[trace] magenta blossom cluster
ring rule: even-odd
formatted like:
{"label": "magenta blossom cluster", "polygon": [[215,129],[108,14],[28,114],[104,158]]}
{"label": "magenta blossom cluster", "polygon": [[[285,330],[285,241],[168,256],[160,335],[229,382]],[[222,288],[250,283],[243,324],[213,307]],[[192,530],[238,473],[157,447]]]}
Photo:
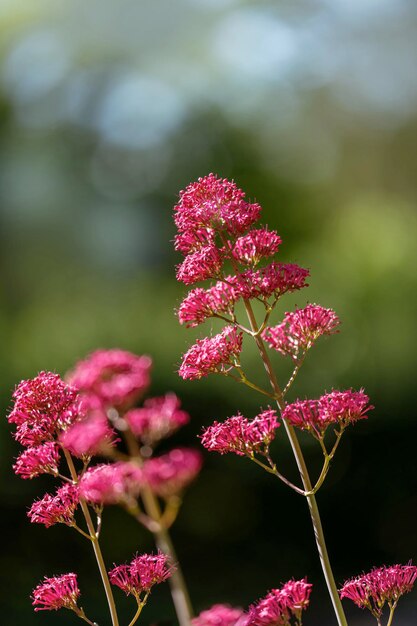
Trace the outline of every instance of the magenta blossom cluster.
{"label": "magenta blossom cluster", "polygon": [[261,599],[258,603],[251,607],[249,614],[248,626],[290,626],[294,617],[297,626],[301,623],[302,612],[308,607],[312,586],[306,579],[296,581],[292,580],[286,583],[280,589],[272,589],[265,598]]}
{"label": "magenta blossom cluster", "polygon": [[59,448],[55,442],[51,441],[35,446],[29,447],[19,455],[13,467],[15,473],[25,479],[31,479],[42,474],[57,474],[60,459]]}
{"label": "magenta blossom cluster", "polygon": [[232,255],[237,261],[244,265],[255,266],[264,258],[270,257],[276,254],[282,241],[280,237],[276,232],[264,227],[259,229],[253,229],[247,234],[237,239],[232,248]]}
{"label": "magenta blossom cluster", "polygon": [[330,425],[338,425],[343,429],[361,419],[365,419],[369,410],[374,409],[369,403],[369,397],[365,394],[363,390],[357,391],[350,390],[343,391],[336,391],[323,395],[319,399],[297,400],[293,403],[287,405],[282,413],[282,417],[295,427],[311,432],[311,433],[321,437]]}
{"label": "magenta blossom cluster", "polygon": [[276,431],[280,424],[275,410],[268,409],[262,412],[252,420],[247,419],[240,414],[229,418],[223,422],[217,422],[205,429],[201,438],[202,445],[209,450],[218,452],[221,454],[232,452],[241,456],[247,455],[252,456],[257,452],[266,453],[270,444],[275,437]]}
{"label": "magenta blossom cluster", "polygon": [[79,503],[80,496],[78,486],[68,483],[66,483],[57,489],[56,494],[46,494],[40,499],[34,502],[28,512],[28,516],[31,522],[44,524],[47,528],[58,523],[62,523],[71,526],[74,524],[74,515]]}
{"label": "magenta blossom cluster", "polygon": [[147,356],[138,356],[124,350],[115,349],[111,350],[98,350],[77,364],[74,370],[69,374],[68,379],[71,384],[84,394],[96,396],[102,400],[105,405],[121,409],[133,405],[143,394],[147,389],[150,383],[151,359]]}
{"label": "magenta blossom cluster", "polygon": [[121,589],[127,595],[133,595],[138,600],[143,593],[149,593],[154,585],[159,584],[168,579],[171,575],[173,571],[173,566],[168,563],[168,557],[160,551],[156,554],[145,554],[135,557],[130,564],[119,565],[114,567],[109,573],[110,582]]}
{"label": "magenta blossom cluster", "polygon": [[312,347],[319,337],[325,335],[330,335],[337,332],[337,328],[340,322],[338,317],[332,309],[327,309],[321,306],[313,304],[309,304],[305,308],[297,310],[293,312],[286,313],[283,322],[276,326],[267,328],[262,332],[262,337],[268,344],[272,348],[278,351],[284,355],[288,355],[294,358],[298,357],[300,350],[305,351]]}
{"label": "magenta blossom cluster", "polygon": [[190,418],[189,414],[180,408],[181,403],[178,397],[173,393],[169,393],[164,396],[155,398],[150,398],[145,401],[142,407],[129,410],[124,417],[134,435],[140,439],[145,445],[153,445],[162,439],[167,437],[174,433],[177,429],[189,422]]}
{"label": "magenta blossom cluster", "polygon": [[235,626],[238,621],[245,615],[242,609],[233,607],[227,604],[216,604],[208,609],[203,611],[196,617],[192,619],[192,626]]}
{"label": "magenta blossom cluster", "polygon": [[103,409],[86,412],[82,411],[77,420],[64,432],[60,436],[60,443],[75,456],[81,458],[87,458],[95,455],[104,454],[116,445],[118,439],[115,430],[110,427],[107,416]]}
{"label": "magenta blossom cluster", "polygon": [[145,480],[155,494],[163,498],[181,494],[190,483],[194,481],[201,469],[202,465],[202,456],[199,451],[185,448],[176,448],[163,455],[145,461],[143,468],[143,476]]}
{"label": "magenta blossom cluster", "polygon": [[118,462],[107,464],[99,464],[88,469],[83,475],[79,483],[79,487],[80,495],[88,502],[95,504],[129,504],[138,497],[143,484],[143,472],[134,462]]}
{"label": "magenta blossom cluster", "polygon": [[375,568],[370,572],[345,582],[340,591],[341,598],[347,598],[353,601],[358,607],[368,609],[378,619],[381,615],[386,602],[391,608],[395,607],[400,597],[406,593],[411,591],[417,579],[417,567],[410,563],[407,565],[394,565],[387,567],[386,566]]}
{"label": "magenta blossom cluster", "polygon": [[78,586],[76,573],[69,573],[57,577],[45,578],[44,581],[35,588],[32,595],[33,604],[35,611],[48,610],[57,610],[63,608],[73,610],[77,610],[77,604],[80,594]]}
{"label": "magenta blossom cluster", "polygon": [[184,356],[179,371],[180,376],[184,379],[198,379],[212,373],[228,371],[239,357],[242,347],[242,333],[232,326],[226,326],[222,332],[212,337],[200,340],[187,351]]}

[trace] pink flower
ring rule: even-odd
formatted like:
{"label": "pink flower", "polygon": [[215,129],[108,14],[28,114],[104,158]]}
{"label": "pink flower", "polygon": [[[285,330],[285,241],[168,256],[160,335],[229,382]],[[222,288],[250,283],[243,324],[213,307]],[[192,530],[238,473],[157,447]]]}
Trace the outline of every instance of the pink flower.
{"label": "pink flower", "polygon": [[310,431],[318,436],[322,436],[327,427],[331,424],[338,424],[343,428],[361,419],[367,418],[367,412],[375,407],[369,405],[369,397],[361,390],[356,392],[350,389],[345,391],[334,391],[328,394],[322,396],[316,400],[297,400],[293,403],[286,406],[282,414],[283,419],[287,419],[290,424],[304,430]]}
{"label": "pink flower", "polygon": [[59,448],[55,442],[48,442],[38,446],[30,447],[25,450],[19,455],[13,468],[16,474],[21,476],[24,479],[31,479],[42,474],[57,474],[60,457],[59,456]]}
{"label": "pink flower", "polygon": [[201,288],[196,288],[190,291],[181,304],[178,313],[179,322],[189,327],[194,327],[203,322],[204,320],[217,314],[226,313],[232,314],[236,302],[241,296],[238,289],[224,281],[218,281],[215,285],[206,290]]}
{"label": "pink flower", "polygon": [[223,260],[219,250],[213,245],[209,245],[201,248],[187,256],[182,263],[178,266],[176,275],[177,279],[187,285],[210,278],[214,278],[218,276],[222,266]]}
{"label": "pink flower", "polygon": [[177,448],[161,456],[147,460],[144,464],[143,469],[144,477],[154,493],[159,496],[165,498],[181,493],[197,476],[201,469],[202,465],[202,456],[198,451],[185,448]]}
{"label": "pink flower", "polygon": [[397,601],[402,595],[411,591],[417,578],[417,567],[410,563],[407,565],[395,565],[388,567],[384,566],[379,568],[374,569],[368,573],[345,582],[340,592],[341,598],[347,598],[353,601],[358,607],[369,609],[374,616],[380,617],[385,603],[387,602],[390,606]]}
{"label": "pink flower", "polygon": [[233,257],[243,264],[250,265],[256,265],[263,258],[272,256],[277,252],[282,241],[276,231],[271,231],[266,228],[252,230],[247,234],[237,239],[232,250]]}
{"label": "pink flower", "polygon": [[99,504],[112,504],[127,503],[138,496],[143,483],[142,476],[142,471],[136,464],[129,462],[118,462],[110,464],[100,464],[88,469],[82,477],[79,484],[80,494],[83,498],[89,502]]}
{"label": "pink flower", "polygon": [[192,626],[235,626],[236,622],[244,615],[243,609],[232,607],[226,604],[214,604],[211,608],[201,612],[198,616],[192,619]]}
{"label": "pink flower", "polygon": [[268,343],[270,347],[280,352],[285,355],[298,356],[300,349],[304,351],[308,350],[321,335],[330,335],[336,332],[337,327],[340,322],[338,317],[332,309],[327,309],[317,305],[311,304],[303,308],[290,313],[287,312],[282,323],[274,327],[267,328],[262,334],[263,339]]}
{"label": "pink flower", "polygon": [[180,234],[187,234],[188,238],[183,237],[176,240],[177,248],[186,253],[192,250],[202,233],[214,230],[224,230],[233,235],[243,234],[258,218],[261,210],[259,204],[252,204],[245,201],[245,193],[232,181],[222,179],[213,174],[210,174],[189,185],[186,189],[180,192],[180,201],[174,208],[175,222]]}
{"label": "pink flower", "polygon": [[204,430],[201,440],[204,447],[211,451],[216,451],[222,454],[232,452],[241,456],[247,455],[251,456],[257,452],[265,452],[274,438],[279,424],[276,411],[269,409],[261,413],[251,421],[239,414],[229,418],[224,423],[216,422]]}
{"label": "pink flower", "polygon": [[80,594],[78,586],[76,573],[69,573],[57,577],[47,578],[33,590],[32,603],[35,607],[35,611],[46,610],[57,610],[63,608],[73,610],[77,610],[77,604]]}
{"label": "pink flower", "polygon": [[79,494],[78,487],[72,484],[66,483],[58,489],[55,495],[47,494],[41,499],[33,503],[28,513],[28,516],[32,523],[39,523],[43,524],[48,528],[57,523],[62,523],[72,527],[74,520],[74,515],[79,502]]}
{"label": "pink flower", "polygon": [[75,400],[77,393],[75,389],[64,382],[58,375],[51,372],[42,372],[33,379],[24,380],[19,383],[13,394],[14,406],[8,417],[8,421],[17,425],[15,437],[22,445],[35,446],[46,441],[53,440],[57,432],[65,427],[72,421],[71,407]]}
{"label": "pink flower", "polygon": [[173,393],[169,393],[162,397],[146,399],[142,408],[132,409],[125,414],[125,419],[134,435],[147,445],[152,445],[156,442],[172,434],[180,427],[188,423],[190,418],[189,414],[180,409],[181,402],[177,396]]}
{"label": "pink flower", "polygon": [[148,593],[155,584],[159,584],[167,579],[171,576],[173,569],[168,563],[168,557],[159,551],[158,554],[145,554],[135,557],[130,564],[115,566],[109,573],[110,582],[124,591],[128,595],[133,594],[137,599],[143,593]]}
{"label": "pink flower", "polygon": [[75,423],[60,436],[60,443],[75,456],[80,457],[88,457],[102,453],[114,446],[117,440],[115,431],[109,426],[106,414],[102,411],[93,411]]}
{"label": "pink flower", "polygon": [[308,286],[306,280],[309,275],[309,271],[295,264],[285,264],[273,262],[260,269],[256,270],[249,269],[244,272],[232,277],[230,281],[233,286],[240,294],[242,298],[249,299],[260,297],[267,298],[274,296],[276,299],[286,293],[295,291]]}
{"label": "pink flower", "polygon": [[249,626],[286,626],[290,624],[292,616],[294,617],[297,625],[301,623],[301,615],[303,610],[308,607],[312,586],[306,579],[298,581],[289,581],[279,589],[274,589],[269,592],[267,596],[251,607],[249,614]]}
{"label": "pink flower", "polygon": [[149,385],[150,379],[151,359],[147,356],[137,356],[129,352],[118,349],[98,350],[77,364],[74,370],[68,376],[69,382],[82,392],[98,396],[104,404],[121,409],[131,405],[142,395]]}
{"label": "pink flower", "polygon": [[226,326],[222,332],[212,337],[197,341],[185,354],[179,370],[179,375],[184,379],[198,379],[211,373],[220,373],[226,371],[231,368],[241,352],[243,335],[232,326]]}

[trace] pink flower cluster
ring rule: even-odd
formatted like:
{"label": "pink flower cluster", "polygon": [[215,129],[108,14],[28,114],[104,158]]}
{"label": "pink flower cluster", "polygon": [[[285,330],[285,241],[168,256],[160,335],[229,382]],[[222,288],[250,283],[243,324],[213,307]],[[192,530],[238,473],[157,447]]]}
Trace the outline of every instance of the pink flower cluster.
{"label": "pink flower cluster", "polygon": [[241,456],[248,455],[252,455],[257,452],[265,452],[274,438],[279,424],[276,411],[269,409],[261,413],[251,421],[239,414],[229,418],[224,422],[217,422],[205,429],[201,438],[202,445],[210,451],[216,451],[221,454],[232,452]]}
{"label": "pink flower cluster", "polygon": [[88,469],[82,477],[79,483],[79,487],[80,495],[86,500],[91,503],[98,504],[127,504],[136,499],[140,492],[143,482],[143,474],[141,468],[132,462],[118,462],[110,464],[100,464]]}
{"label": "pink flower cluster", "polygon": [[59,452],[59,448],[55,442],[50,441],[38,446],[29,447],[19,455],[13,467],[15,473],[25,479],[31,479],[42,474],[57,474],[60,457]]}
{"label": "pink flower cluster", "polygon": [[86,358],[78,363],[75,368],[68,376],[69,383],[85,394],[96,396],[107,406],[124,409],[132,405],[148,388],[150,381],[151,358],[147,356],[138,356],[126,351],[118,349],[110,350],[97,350]]}
{"label": "pink flower cluster", "polygon": [[179,428],[189,422],[190,417],[188,413],[180,409],[181,403],[178,397],[173,393],[169,393],[164,396],[145,400],[143,407],[129,410],[124,417],[134,435],[140,439],[145,445],[153,445],[160,440],[171,435]]}
{"label": "pink flower cluster", "polygon": [[343,428],[361,419],[367,418],[367,412],[373,408],[369,403],[369,397],[365,394],[363,390],[357,391],[350,390],[343,391],[336,391],[323,395],[319,399],[307,400],[297,400],[293,403],[287,405],[282,413],[282,417],[295,427],[312,432],[312,433],[321,437],[329,425],[336,424]]}
{"label": "pink flower cluster", "polygon": [[32,595],[32,601],[35,611],[46,610],[57,610],[63,608],[73,610],[77,610],[77,604],[80,594],[78,586],[76,573],[69,573],[57,577],[45,578],[44,581],[35,588]]}
{"label": "pink flower cluster", "polygon": [[130,564],[115,566],[109,573],[110,582],[121,589],[127,595],[133,595],[139,601],[141,594],[149,592],[155,584],[159,584],[168,579],[172,575],[173,567],[168,562],[168,557],[160,551],[158,554],[145,554],[135,557]]}
{"label": "pink flower cluster", "polygon": [[33,503],[28,513],[31,522],[44,524],[48,528],[54,524],[61,523],[71,526],[74,524],[74,515],[79,503],[79,491],[78,487],[70,483],[66,483],[56,491],[55,495],[47,494],[42,498]]}
{"label": "pink flower cluster", "polygon": [[148,460],[144,463],[143,470],[143,474],[144,478],[155,494],[164,498],[179,494],[196,478],[200,471],[202,466],[202,455],[196,450],[184,448],[176,448],[163,455]]}
{"label": "pink flower cluster", "polygon": [[271,257],[277,252],[282,241],[276,231],[271,231],[267,228],[261,228],[259,229],[253,229],[247,234],[237,239],[233,247],[232,252],[233,257],[242,264],[247,265],[256,265],[264,258]]}
{"label": "pink flower cluster", "polygon": [[285,355],[289,355],[296,359],[300,350],[305,351],[312,347],[317,339],[323,335],[330,335],[335,333],[340,322],[338,317],[332,309],[327,309],[318,305],[311,304],[303,308],[286,314],[282,323],[274,327],[270,327],[265,329],[262,334],[262,338],[268,343],[270,347],[280,352]]}
{"label": "pink flower cluster", "polygon": [[291,624],[291,620],[294,616],[297,625],[301,624],[301,615],[304,609],[308,607],[312,586],[306,579],[297,581],[291,580],[278,589],[271,590],[266,597],[259,601],[256,605],[252,606],[249,612],[249,626],[287,626]]}
{"label": "pink flower cluster", "polygon": [[244,613],[242,609],[232,607],[226,604],[215,604],[210,608],[202,612],[192,620],[192,626],[235,626],[238,620],[244,616]]}
{"label": "pink flower cluster", "polygon": [[42,372],[33,379],[25,380],[20,382],[13,394],[14,406],[8,417],[9,422],[17,425],[15,436],[16,440],[23,445],[32,447],[54,439],[59,432],[67,427],[73,421],[74,416],[71,410],[77,394],[76,389],[65,383],[58,375],[51,372]]}
{"label": "pink flower cluster", "polygon": [[75,456],[81,458],[85,458],[104,453],[115,445],[118,440],[115,431],[110,427],[106,413],[102,410],[93,410],[83,415],[81,413],[78,420],[73,424],[64,432],[60,436],[60,443]]}
{"label": "pink flower cluster", "polygon": [[341,598],[347,598],[353,601],[358,607],[369,609],[375,617],[380,617],[385,603],[387,603],[391,606],[396,603],[402,595],[411,591],[417,578],[417,567],[410,563],[407,565],[393,565],[388,567],[384,566],[379,568],[374,569],[368,573],[345,582],[340,592]]}
{"label": "pink flower cluster", "polygon": [[179,375],[184,379],[198,379],[211,373],[217,373],[226,371],[232,367],[235,360],[237,360],[241,352],[243,335],[232,326],[226,326],[222,332],[212,337],[199,340],[187,351],[183,357],[182,363],[179,369]]}

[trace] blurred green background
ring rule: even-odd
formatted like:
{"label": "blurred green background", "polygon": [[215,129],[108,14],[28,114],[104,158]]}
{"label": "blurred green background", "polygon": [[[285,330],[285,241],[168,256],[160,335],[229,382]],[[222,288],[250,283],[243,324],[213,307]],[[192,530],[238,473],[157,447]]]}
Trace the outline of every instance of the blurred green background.
{"label": "blurred green background", "polygon": [[[185,384],[175,373],[181,356],[194,337],[209,334],[210,324],[191,332],[178,325],[174,312],[186,290],[175,282],[172,211],[179,189],[210,170],[233,179],[264,207],[262,221],[278,230],[284,241],[279,258],[311,268],[311,288],[285,300],[275,320],[287,309],[311,301],[335,308],[343,321],[342,333],[316,346],[292,391],[292,397],[319,394],[334,387],[364,386],[376,408],[368,421],[358,424],[345,438],[319,500],[337,581],[379,564],[417,560],[416,422],[415,395],[417,285],[416,206],[417,4],[412,0],[112,0],[1,0],[0,5],[0,117],[1,403],[5,414],[15,383],[46,368],[63,373],[78,359],[97,347],[122,347],[154,358],[153,394],[176,390],[194,419],[174,440],[195,445],[202,425],[240,411],[252,416],[258,409],[258,397],[228,381],[214,378]],[[305,502],[243,459],[208,455],[201,478],[190,490],[173,533],[197,610],[225,600],[244,607],[287,578],[307,576],[316,585],[305,624],[326,626],[334,623],[320,572]],[[1,623],[9,626],[75,623],[70,613],[34,614],[27,595],[43,576],[78,570],[86,611],[103,626],[108,620],[89,545],[66,527],[32,527],[24,514],[33,499],[52,486],[47,478],[24,483],[9,468],[18,451],[4,419],[1,426]],[[152,549],[151,538],[117,510],[108,510],[102,535],[108,563],[125,561],[136,550]],[[144,624],[174,620],[167,589],[158,590],[143,616]],[[417,622],[416,593],[399,604],[397,626],[411,626]],[[273,452],[295,478],[291,455],[282,433]],[[371,624],[369,616],[347,605],[351,626]],[[306,441],[307,455],[313,470],[319,467],[320,453]],[[249,351],[247,365],[263,374],[255,353]],[[125,621],[133,608],[119,596]],[[287,371],[285,361],[275,358],[281,378]]]}

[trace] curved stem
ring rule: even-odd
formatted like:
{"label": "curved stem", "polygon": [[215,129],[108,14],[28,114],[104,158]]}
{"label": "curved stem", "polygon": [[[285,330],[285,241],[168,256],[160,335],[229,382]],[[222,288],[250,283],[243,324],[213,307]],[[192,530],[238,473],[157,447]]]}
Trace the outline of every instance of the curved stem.
{"label": "curved stem", "polygon": [[[318,507],[305,461],[297,436],[293,427],[283,418],[284,426],[293,451],[293,452],[305,491],[314,532],[316,543],[323,572],[339,626],[347,626],[347,622],[338,592],[331,566],[327,549]],[[272,388],[277,397],[277,404],[281,412],[285,406],[283,395],[264,344],[260,336],[255,334],[258,329],[256,320],[251,305],[249,301],[244,301],[246,311],[255,340]]]}
{"label": "curved stem", "polygon": [[143,600],[138,602],[138,608],[133,618],[129,624],[129,626],[133,626],[135,624],[139,617],[147,601],[150,592],[147,592],[143,599]]}
{"label": "curved stem", "polygon": [[[172,598],[180,626],[190,626],[193,615],[193,610],[190,598],[186,584],[169,532],[162,522],[162,513],[157,498],[149,487],[144,486],[141,493],[144,506],[147,515],[155,522],[155,526],[152,530],[158,548],[169,557],[171,563],[176,566],[169,580]],[[142,465],[143,461],[140,453],[140,449],[135,438],[128,428],[124,433],[132,461]],[[141,520],[135,515],[136,519]]]}
{"label": "curved stem", "polygon": [[397,605],[396,601],[391,607],[390,605],[390,612],[388,621],[386,626],[392,626],[392,624],[394,613]]}
{"label": "curved stem", "polygon": [[250,459],[269,473],[270,473],[277,477],[284,483],[293,490],[300,495],[305,495],[304,491],[295,485],[279,472],[274,464],[270,467],[262,462],[260,460],[253,456],[248,455]]}
{"label": "curved stem", "polygon": [[[87,505],[84,499],[80,499],[80,504],[90,535],[95,555],[102,580],[108,604],[113,626],[119,626],[119,622],[116,608],[112,591],[103,557],[93,522]],[[78,483],[78,476],[71,456],[68,451],[64,449],[64,454],[74,483]]]}

